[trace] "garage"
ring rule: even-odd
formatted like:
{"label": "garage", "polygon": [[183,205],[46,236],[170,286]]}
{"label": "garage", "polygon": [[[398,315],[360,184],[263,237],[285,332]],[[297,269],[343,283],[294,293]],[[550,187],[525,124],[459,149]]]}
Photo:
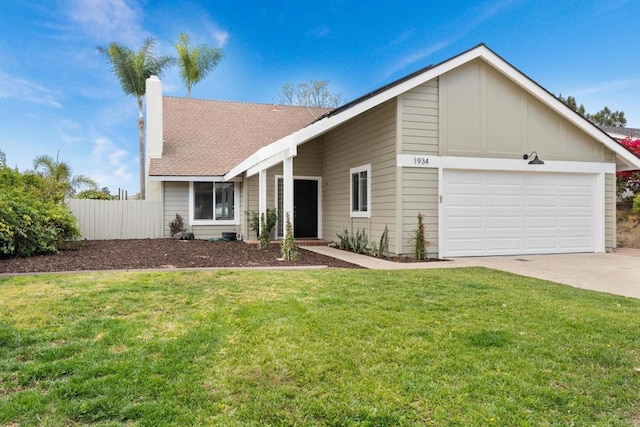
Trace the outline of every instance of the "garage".
{"label": "garage", "polygon": [[596,252],[598,225],[603,219],[598,217],[599,206],[603,206],[602,193],[596,190],[597,174],[589,173],[556,173],[460,170],[443,169],[441,225],[441,256],[451,257],[590,252]]}

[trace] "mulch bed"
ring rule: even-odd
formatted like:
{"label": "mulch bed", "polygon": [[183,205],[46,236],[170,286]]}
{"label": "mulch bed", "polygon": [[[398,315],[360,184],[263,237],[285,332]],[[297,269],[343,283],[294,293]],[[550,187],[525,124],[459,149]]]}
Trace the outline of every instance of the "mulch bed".
{"label": "mulch bed", "polygon": [[267,250],[259,250],[256,245],[239,242],[210,242],[205,240],[141,239],[139,240],[107,240],[79,242],[78,247],[64,250],[57,254],[45,255],[23,258],[0,259],[0,273],[60,272],[65,271],[190,268],[215,267],[272,267],[295,266],[326,266],[336,268],[360,268],[355,265],[333,258],[300,249],[297,262],[280,261],[280,246],[272,244]]}

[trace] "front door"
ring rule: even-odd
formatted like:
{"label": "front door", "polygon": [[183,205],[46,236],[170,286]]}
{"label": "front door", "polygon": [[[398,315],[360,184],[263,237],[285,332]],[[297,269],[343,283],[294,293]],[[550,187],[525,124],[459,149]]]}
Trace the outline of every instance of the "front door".
{"label": "front door", "polygon": [[314,180],[294,179],[294,238],[317,238],[318,234],[318,181]]}

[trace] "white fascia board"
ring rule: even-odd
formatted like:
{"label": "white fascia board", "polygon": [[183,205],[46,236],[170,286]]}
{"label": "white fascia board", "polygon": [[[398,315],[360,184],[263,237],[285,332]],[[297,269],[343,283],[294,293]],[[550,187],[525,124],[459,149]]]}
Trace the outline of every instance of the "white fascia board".
{"label": "white fascia board", "polygon": [[616,153],[618,157],[631,167],[636,169],[640,168],[640,159],[631,153],[604,132],[576,113],[552,95],[490,50],[483,46],[479,46],[483,51],[480,56],[487,62],[498,70],[518,85],[523,88],[555,111],[569,121]]}
{"label": "white fascia board", "polygon": [[283,151],[279,153],[275,154],[269,158],[264,160],[260,162],[256,165],[251,167],[246,170],[246,177],[252,176],[277,164],[281,163],[287,157]]}
{"label": "white fascia board", "polygon": [[[182,182],[222,182],[226,181],[223,176],[149,176],[149,181],[159,181]],[[235,180],[232,179],[231,181],[238,181],[241,179]]]}

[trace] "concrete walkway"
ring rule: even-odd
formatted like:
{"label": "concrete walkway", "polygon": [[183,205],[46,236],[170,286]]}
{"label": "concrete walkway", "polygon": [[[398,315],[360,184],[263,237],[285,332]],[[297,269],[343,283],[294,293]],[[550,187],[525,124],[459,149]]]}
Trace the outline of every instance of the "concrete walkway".
{"label": "concrete walkway", "polygon": [[640,298],[640,250],[626,249],[613,254],[569,254],[495,257],[456,258],[449,261],[422,263],[396,263],[323,246],[304,246],[305,249],[336,258],[370,269],[388,270],[472,267],[485,267],[569,285],[575,287],[631,297]]}

